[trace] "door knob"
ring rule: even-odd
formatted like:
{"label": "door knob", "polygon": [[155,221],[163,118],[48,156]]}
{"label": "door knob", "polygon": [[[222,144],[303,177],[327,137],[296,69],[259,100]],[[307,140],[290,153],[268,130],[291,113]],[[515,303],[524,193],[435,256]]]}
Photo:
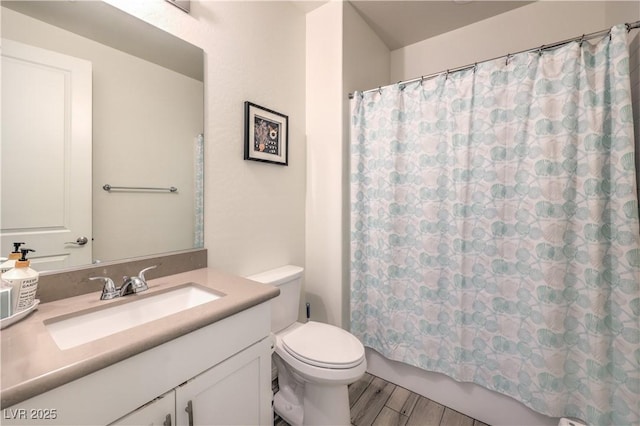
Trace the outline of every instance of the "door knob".
{"label": "door knob", "polygon": [[76,241],[74,242],[65,242],[65,244],[69,244],[82,246],[88,243],[88,238],[86,237],[78,237]]}

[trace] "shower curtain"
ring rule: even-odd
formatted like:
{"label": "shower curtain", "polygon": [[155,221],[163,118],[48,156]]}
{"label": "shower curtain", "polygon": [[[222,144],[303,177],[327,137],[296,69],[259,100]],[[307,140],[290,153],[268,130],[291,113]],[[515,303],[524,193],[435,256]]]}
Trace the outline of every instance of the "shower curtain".
{"label": "shower curtain", "polygon": [[194,239],[193,248],[204,248],[204,134],[199,134],[195,140],[194,151]]}
{"label": "shower curtain", "polygon": [[458,381],[473,382],[516,399],[545,415],[578,417],[592,424],[630,425],[640,423],[640,241],[626,27],[617,25],[601,41],[570,43],[554,49],[530,52],[478,64],[474,68],[416,82],[355,94],[351,107],[351,330],[366,344],[388,358],[447,375]]}

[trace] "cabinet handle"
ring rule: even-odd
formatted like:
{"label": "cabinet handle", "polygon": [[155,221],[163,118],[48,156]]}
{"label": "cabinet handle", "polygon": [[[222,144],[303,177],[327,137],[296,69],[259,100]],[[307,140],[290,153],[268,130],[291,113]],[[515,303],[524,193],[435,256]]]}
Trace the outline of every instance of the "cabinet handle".
{"label": "cabinet handle", "polygon": [[171,418],[171,414],[167,414],[164,423],[163,421],[163,426],[172,426]]}
{"label": "cabinet handle", "polygon": [[187,411],[189,420],[188,423],[189,426],[193,426],[194,423],[193,418],[193,409],[192,402],[193,401],[189,400],[186,407],[185,406],[185,411],[186,413]]}

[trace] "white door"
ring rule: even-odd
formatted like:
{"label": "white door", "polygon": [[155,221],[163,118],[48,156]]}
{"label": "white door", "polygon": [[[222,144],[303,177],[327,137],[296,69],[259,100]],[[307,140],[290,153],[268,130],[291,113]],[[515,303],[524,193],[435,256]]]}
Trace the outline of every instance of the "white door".
{"label": "white door", "polygon": [[92,133],[92,64],[88,61],[9,40],[2,39],[2,104],[0,250],[3,256],[10,252],[12,242],[25,242],[25,246],[37,251],[31,255],[33,269],[41,271],[92,263],[91,249],[92,201],[91,195]]}

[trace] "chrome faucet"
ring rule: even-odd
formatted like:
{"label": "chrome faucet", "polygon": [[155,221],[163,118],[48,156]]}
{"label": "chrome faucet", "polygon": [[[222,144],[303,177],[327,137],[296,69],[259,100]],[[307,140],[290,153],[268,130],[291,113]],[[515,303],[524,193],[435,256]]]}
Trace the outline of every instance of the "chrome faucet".
{"label": "chrome faucet", "polygon": [[157,265],[155,265],[144,269],[140,271],[137,277],[133,277],[123,276],[123,283],[119,290],[119,295],[124,296],[135,293],[141,292],[147,290],[148,288],[144,274],[149,270],[153,269],[157,267]]}
{"label": "chrome faucet", "polygon": [[100,300],[109,300],[119,296],[119,293],[112,279],[108,277],[90,277],[89,280],[103,280],[104,284],[100,298]]}
{"label": "chrome faucet", "polygon": [[133,277],[123,276],[123,285],[117,289],[112,279],[105,277],[94,277],[88,279],[92,280],[104,280],[104,285],[100,299],[101,300],[107,300],[141,292],[147,290],[148,288],[144,274],[148,271],[157,267],[157,264],[140,271],[137,277]]}

